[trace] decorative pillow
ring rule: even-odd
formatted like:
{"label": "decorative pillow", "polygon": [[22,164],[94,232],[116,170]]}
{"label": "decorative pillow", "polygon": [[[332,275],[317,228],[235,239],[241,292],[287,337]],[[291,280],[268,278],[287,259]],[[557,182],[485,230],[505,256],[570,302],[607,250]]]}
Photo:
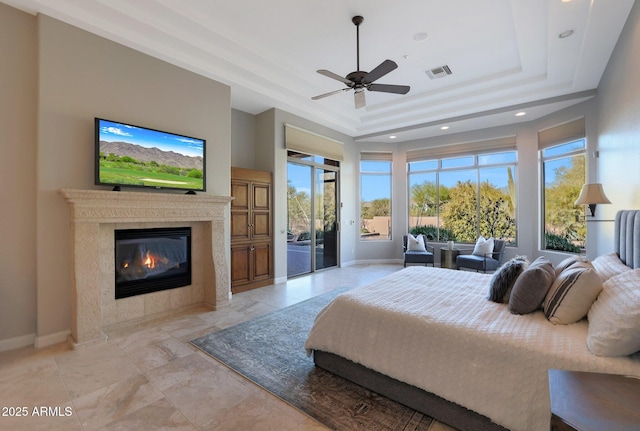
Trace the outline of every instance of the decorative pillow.
{"label": "decorative pillow", "polygon": [[582,265],[582,266],[586,265],[591,266],[589,260],[582,256],[570,256],[565,259],[555,266],[555,278],[564,270],[575,265]]}
{"label": "decorative pillow", "polygon": [[540,307],[544,300],[546,295],[554,281],[555,275],[553,264],[544,256],[540,256],[518,277],[513,286],[509,299],[509,310],[514,314],[527,314],[535,311]]}
{"label": "decorative pillow", "polygon": [[574,323],[586,316],[591,306],[602,289],[602,283],[600,278],[593,268],[579,266],[566,268],[566,270],[562,271],[553,283],[546,296],[544,302],[544,313],[548,320],[555,324],[569,324]]}
{"label": "decorative pillow", "polygon": [[508,261],[493,274],[491,279],[488,299],[495,302],[502,303],[507,303],[509,300],[511,289],[519,276],[525,269],[529,263],[526,256],[518,256]]}
{"label": "decorative pillow", "polygon": [[625,265],[620,259],[617,253],[611,253],[602,255],[593,260],[592,264],[598,274],[604,283],[610,278],[630,270],[632,269]]}
{"label": "decorative pillow", "polygon": [[588,312],[589,325],[587,339],[587,346],[593,355],[604,356],[622,356],[632,354],[640,350],[640,269],[626,271],[610,278],[604,283],[602,291]]}
{"label": "decorative pillow", "polygon": [[408,245],[407,250],[410,251],[420,251],[424,252],[426,251],[426,247],[423,235],[419,234],[416,238],[412,234],[408,234],[407,237],[407,241]]}
{"label": "decorative pillow", "polygon": [[494,246],[494,238],[485,239],[484,237],[480,236],[476,243],[472,254],[479,256],[484,256],[493,252]]}

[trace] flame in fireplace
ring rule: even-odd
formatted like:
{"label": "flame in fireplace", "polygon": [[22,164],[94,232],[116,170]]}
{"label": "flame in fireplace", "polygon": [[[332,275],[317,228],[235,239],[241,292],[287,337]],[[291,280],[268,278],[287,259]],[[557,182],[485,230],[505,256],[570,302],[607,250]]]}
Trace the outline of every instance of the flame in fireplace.
{"label": "flame in fireplace", "polygon": [[148,252],[147,251],[146,258],[143,264],[147,267],[152,269],[155,268],[155,260],[152,255]]}
{"label": "flame in fireplace", "polygon": [[154,256],[151,252],[147,251],[146,254],[145,261],[144,259],[143,265],[150,269],[154,269],[157,265],[162,264],[167,265],[169,261],[169,259],[165,257],[161,256],[161,257]]}

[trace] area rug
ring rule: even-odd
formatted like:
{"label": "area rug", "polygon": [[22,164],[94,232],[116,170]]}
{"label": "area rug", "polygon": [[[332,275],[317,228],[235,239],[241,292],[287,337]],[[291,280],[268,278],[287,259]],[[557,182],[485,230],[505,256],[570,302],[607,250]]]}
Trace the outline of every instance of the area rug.
{"label": "area rug", "polygon": [[191,341],[194,345],[229,367],[331,429],[343,431],[371,430],[416,431],[427,431],[433,419],[387,398],[367,390],[340,377],[316,367],[312,359],[306,356],[304,344],[316,314],[337,295],[347,289],[339,289],[266,315],[213,333]]}

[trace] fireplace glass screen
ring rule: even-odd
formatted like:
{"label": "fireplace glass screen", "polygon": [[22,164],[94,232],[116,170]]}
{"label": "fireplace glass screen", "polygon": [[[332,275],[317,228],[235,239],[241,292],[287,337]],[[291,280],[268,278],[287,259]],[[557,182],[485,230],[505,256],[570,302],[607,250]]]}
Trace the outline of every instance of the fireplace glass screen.
{"label": "fireplace glass screen", "polygon": [[115,230],[115,298],[117,299],[184,286],[191,284],[191,227],[184,228],[164,228],[121,230]]}

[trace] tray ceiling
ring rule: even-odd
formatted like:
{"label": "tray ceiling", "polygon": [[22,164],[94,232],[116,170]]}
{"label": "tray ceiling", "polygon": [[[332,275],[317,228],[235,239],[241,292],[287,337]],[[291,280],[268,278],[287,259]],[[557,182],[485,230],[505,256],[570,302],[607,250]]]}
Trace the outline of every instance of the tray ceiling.
{"label": "tray ceiling", "polygon": [[[276,0],[269,2],[254,0],[215,1],[204,0],[2,0],[8,4],[33,14],[39,12],[231,86],[232,107],[253,114],[275,107],[314,121],[364,141],[383,142],[396,135],[396,142],[531,120],[593,97],[634,0],[459,0],[437,1],[411,0],[328,0],[320,1]],[[396,62],[399,67],[376,82],[412,86],[407,95],[366,92],[367,108],[354,109],[353,92],[344,92],[314,102],[310,97],[342,88],[342,84],[315,72],[324,68],[343,76],[356,70],[356,30],[350,19],[356,14],[365,17],[360,27],[360,68],[368,72],[387,58]],[[433,80],[429,71],[447,65],[452,73]],[[518,111],[528,112],[526,116],[516,117]]]}

